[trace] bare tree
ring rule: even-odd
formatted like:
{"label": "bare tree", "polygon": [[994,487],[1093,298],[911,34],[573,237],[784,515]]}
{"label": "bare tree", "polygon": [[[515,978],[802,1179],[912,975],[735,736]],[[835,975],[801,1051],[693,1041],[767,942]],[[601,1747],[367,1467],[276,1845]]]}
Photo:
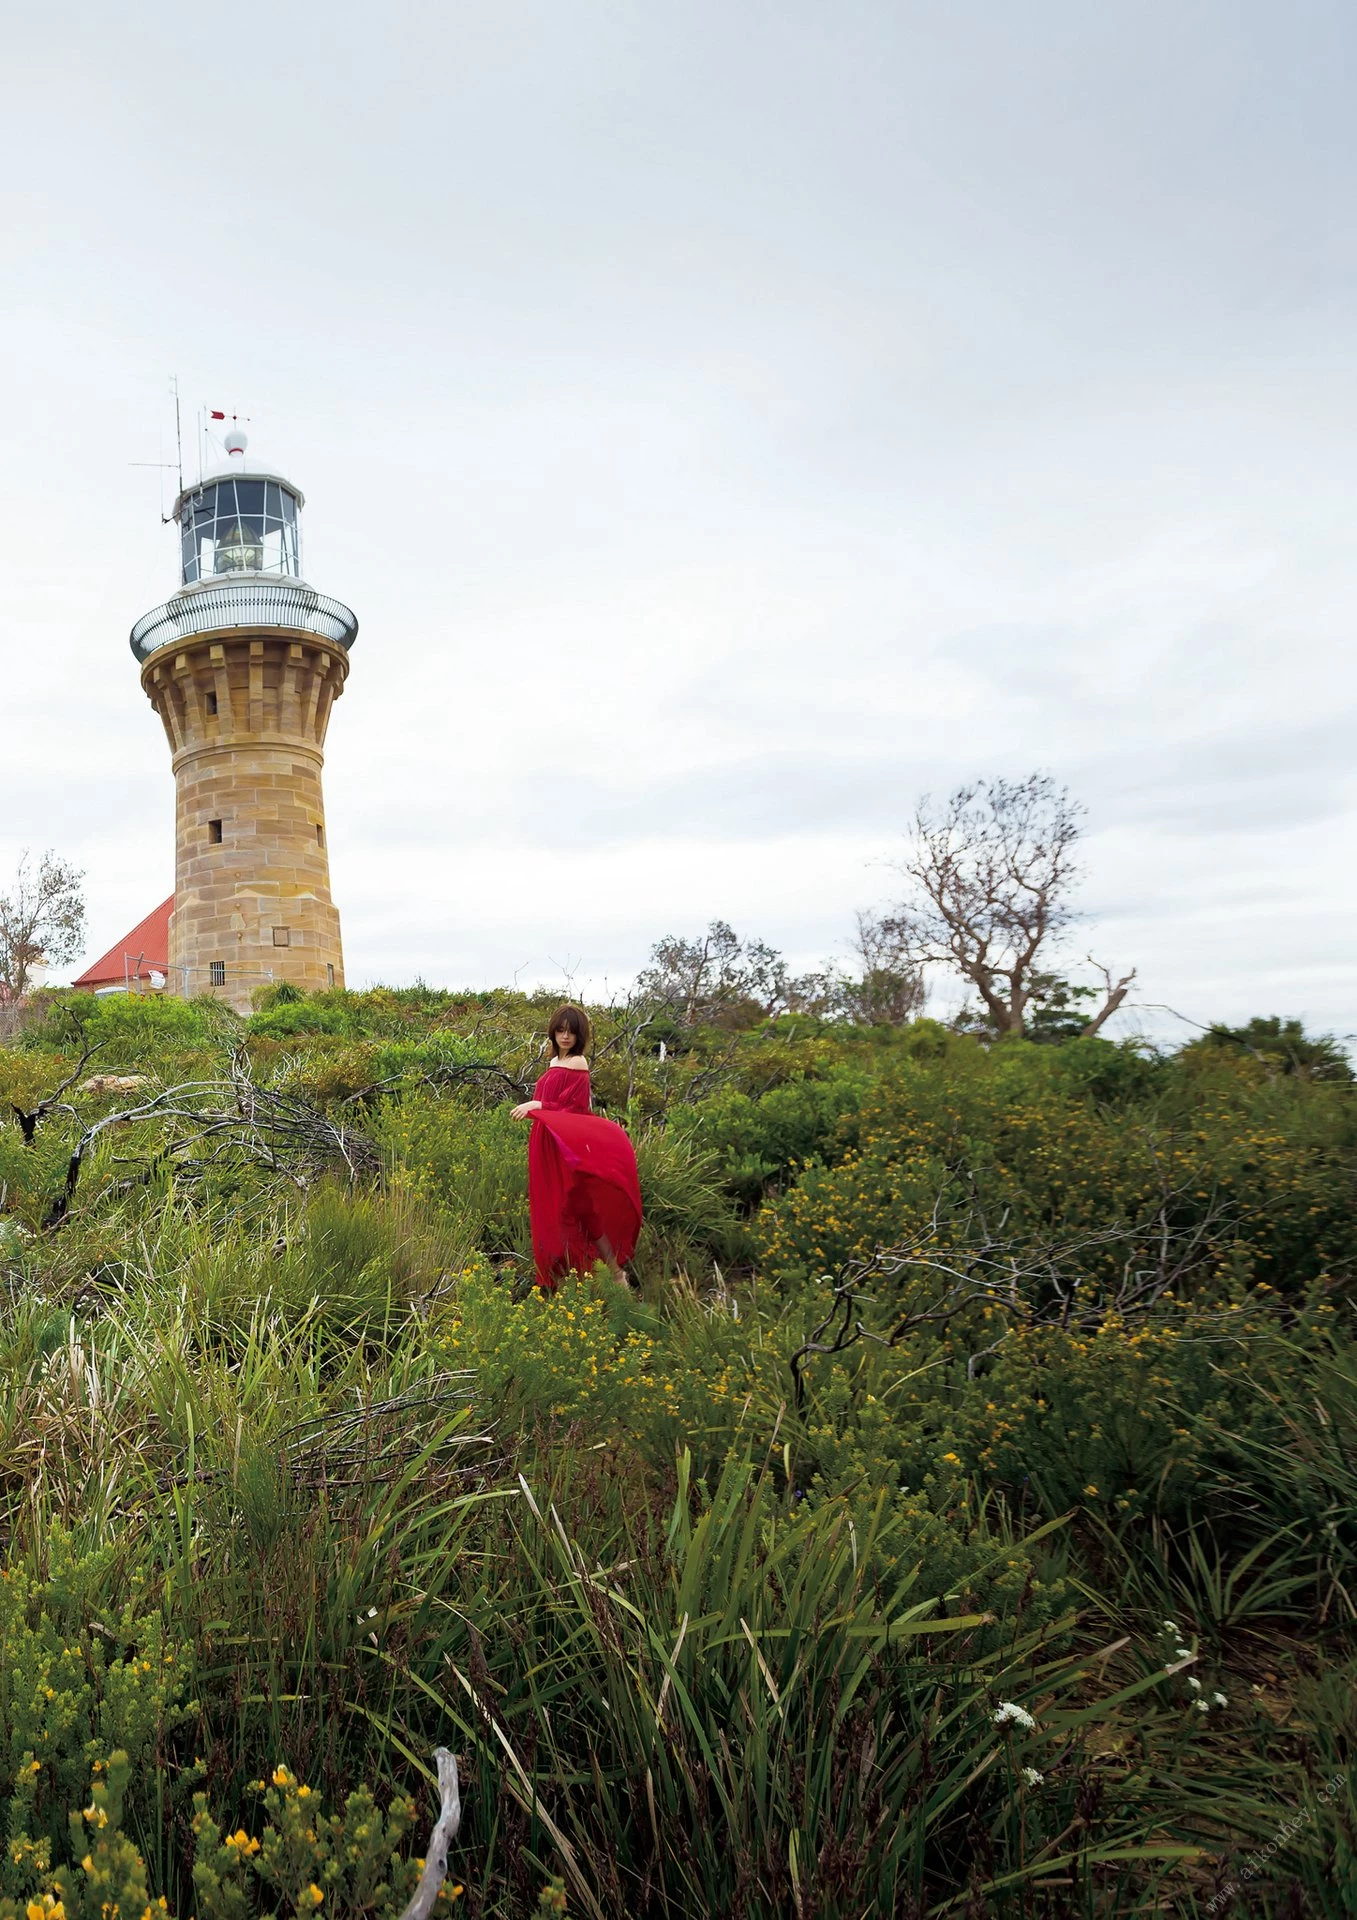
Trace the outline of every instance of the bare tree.
{"label": "bare tree", "polygon": [[[980,997],[993,1030],[1000,1035],[1023,1034],[1029,1005],[1049,971],[1044,963],[1075,915],[1070,896],[1081,872],[1074,856],[1084,810],[1047,775],[1034,773],[1019,781],[980,781],[958,788],[938,811],[924,797],[916,812],[911,845],[898,870],[912,883],[910,897],[873,925],[904,968],[944,965],[968,980]],[[1104,1002],[1084,1023],[1082,1032],[1096,1033],[1122,1003],[1135,977],[1134,970],[1114,981],[1110,971],[1094,962],[1105,979]]]}
{"label": "bare tree", "polygon": [[653,946],[650,966],[638,976],[634,991],[667,1008],[687,1026],[749,1024],[787,1009],[790,982],[782,955],[762,941],[743,941],[726,922],[713,920],[703,936],[690,940],[670,935]]}
{"label": "bare tree", "polygon": [[81,886],[84,874],[48,850],[34,867],[27,849],[20,857],[12,887],[0,897],[0,1000],[16,1002],[31,988],[35,969],[41,964],[60,965],[75,958],[83,949],[85,907]]}

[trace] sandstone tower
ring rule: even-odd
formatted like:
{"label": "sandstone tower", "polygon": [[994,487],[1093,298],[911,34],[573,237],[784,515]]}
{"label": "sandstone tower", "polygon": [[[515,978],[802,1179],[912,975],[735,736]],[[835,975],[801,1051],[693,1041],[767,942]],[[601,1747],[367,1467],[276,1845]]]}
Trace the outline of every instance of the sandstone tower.
{"label": "sandstone tower", "polygon": [[176,783],[176,862],[168,990],[183,995],[210,994],[248,1012],[255,989],[284,980],[311,992],[344,984],[339,917],[331,898],[321,778],[324,743],[332,705],[342,691],[358,623],[349,608],[317,592],[301,579],[299,525],[303,496],[278,475],[245,470],[243,433],[225,437],[231,468],[181,492],[173,512],[181,530],[182,585],[170,600],[139,619],[130,636],[144,688],[165,725]]}

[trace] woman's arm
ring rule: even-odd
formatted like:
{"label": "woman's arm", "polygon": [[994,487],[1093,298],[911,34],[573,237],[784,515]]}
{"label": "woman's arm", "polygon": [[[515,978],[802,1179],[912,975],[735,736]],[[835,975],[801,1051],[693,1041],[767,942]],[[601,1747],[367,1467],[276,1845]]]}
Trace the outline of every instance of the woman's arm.
{"label": "woman's arm", "polygon": [[514,1107],[511,1111],[511,1118],[518,1119],[529,1117],[535,1112],[542,1110],[543,1104],[540,1100],[530,1100]]}

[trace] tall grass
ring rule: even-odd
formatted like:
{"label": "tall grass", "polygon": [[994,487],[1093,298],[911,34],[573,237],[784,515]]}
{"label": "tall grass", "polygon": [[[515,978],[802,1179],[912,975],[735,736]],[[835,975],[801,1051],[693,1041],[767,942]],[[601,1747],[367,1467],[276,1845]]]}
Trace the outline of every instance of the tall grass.
{"label": "tall grass", "polygon": [[[1292,1328],[1231,1348],[1228,1397],[1205,1361],[1116,1344],[1081,1360],[1054,1344],[1037,1392],[1010,1357],[973,1376],[941,1328],[913,1355],[865,1339],[819,1366],[802,1415],[789,1410],[786,1362],[818,1312],[788,1267],[724,1278],[750,1244],[737,1210],[842,1148],[872,1074],[862,1040],[832,1087],[787,1077],[765,1098],[757,1074],[699,1122],[636,1129],[647,1215],[644,1306],[583,1280],[552,1303],[517,1298],[528,1247],[523,1133],[483,1097],[413,1085],[362,1117],[385,1153],[385,1180],[364,1193],[225,1158],[172,1176],[136,1128],[105,1136],[60,1233],[33,1232],[69,1141],[55,1122],[31,1150],[0,1126],[10,1211],[0,1252],[0,1526],[5,1570],[25,1583],[0,1675],[0,1751],[22,1764],[16,1709],[46,1715],[41,1659],[84,1668],[123,1620],[182,1655],[186,1706],[145,1727],[133,1816],[153,1887],[190,1913],[188,1795],[201,1783],[224,1830],[257,1818],[250,1783],[284,1760],[337,1804],[362,1781],[383,1796],[422,1788],[436,1744],[460,1752],[468,1808],[454,1864],[473,1912],[499,1919],[532,1911],[544,1877],[563,1875],[573,1910],[614,1920],[765,1916],[1203,1914],[1288,1820],[1266,1870],[1228,1896],[1239,1912],[1345,1911],[1356,1843],[1351,1790],[1327,1790],[1352,1756],[1356,1385],[1349,1346]],[[389,998],[375,1012],[337,998],[314,1041],[293,1014],[258,1033],[315,1090],[370,1065],[337,1049],[431,1048],[417,1005]],[[1076,1438],[1153,1410],[1175,1480],[1110,1494]],[[120,1063],[145,1067],[145,1011],[111,1031]],[[1067,1067],[1015,1051],[993,1072],[1057,1080]],[[180,1019],[165,1046],[221,1050],[222,1034]],[[802,1075],[837,1044],[817,1036],[795,1055]],[[53,1705],[44,1737],[85,1752]],[[1147,1399],[1104,1406],[1136,1368]]]}

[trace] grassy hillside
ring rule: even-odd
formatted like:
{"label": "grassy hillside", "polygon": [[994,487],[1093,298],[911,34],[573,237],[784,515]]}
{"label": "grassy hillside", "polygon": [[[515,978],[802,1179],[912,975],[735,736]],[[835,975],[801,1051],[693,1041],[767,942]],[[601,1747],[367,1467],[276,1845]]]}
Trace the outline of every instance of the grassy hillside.
{"label": "grassy hillside", "polygon": [[413,1888],[434,1809],[432,1749],[459,1753],[466,1809],[437,1911],[609,1917],[1356,1912],[1357,1379],[1350,1298],[1357,1229],[1353,1083],[1331,1051],[1221,1033],[1167,1058],[1097,1039],[987,1046],[928,1022],[877,1030],[789,1017],[741,1032],[598,1010],[595,1096],[633,1132],[647,1211],[634,1300],[598,1275],[540,1299],[530,1284],[525,1130],[507,1111],[537,1072],[546,1001],[413,990],[275,1000],[243,1023],[217,1006],[51,995],[0,1060],[0,1792],[8,1802],[0,1920],[314,1914],[395,1917]]}

